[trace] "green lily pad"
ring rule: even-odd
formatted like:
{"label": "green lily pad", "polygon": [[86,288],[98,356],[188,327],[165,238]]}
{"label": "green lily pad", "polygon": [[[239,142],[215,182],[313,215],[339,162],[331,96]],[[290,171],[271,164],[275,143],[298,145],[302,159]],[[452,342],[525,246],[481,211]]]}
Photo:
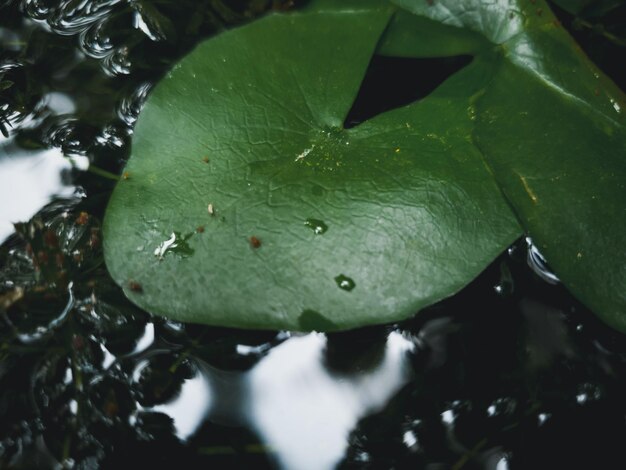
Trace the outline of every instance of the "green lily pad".
{"label": "green lily pad", "polygon": [[[202,43],[156,87],[138,121],[126,178],[115,189],[104,221],[104,255],[111,274],[135,303],[152,312],[181,320],[237,327],[337,330],[407,318],[423,307],[458,291],[525,230],[531,236],[565,285],[608,323],[626,332],[626,242],[623,94],[588,62],[542,2],[506,1],[487,3],[474,0],[329,2],[317,0],[304,13],[271,16]],[[349,130],[342,127],[374,50],[383,54],[417,57],[471,53],[475,60],[422,101],[379,115]]]}
{"label": "green lily pad", "polygon": [[[525,67],[514,61],[504,60],[495,75],[493,82],[476,104],[477,112],[476,142],[484,153],[503,192],[534,242],[566,287],[607,323],[622,331],[626,331],[626,211],[626,130],[618,101],[622,95],[611,83],[603,83],[598,71],[579,59],[555,37],[553,43],[544,37],[544,60],[539,66]],[[511,43],[511,51],[520,45]]]}
{"label": "green lily pad", "polygon": [[203,43],[177,65],[154,90],[137,124],[127,178],[117,186],[108,208],[104,229],[106,263],[113,277],[136,303],[151,312],[183,320],[238,327],[336,330],[402,319],[463,287],[522,233],[471,140],[467,106],[474,84],[485,79],[484,67],[469,67],[425,100],[379,116],[352,129],[342,128],[368,64],[389,17],[390,10],[353,13],[317,13],[271,16]]}

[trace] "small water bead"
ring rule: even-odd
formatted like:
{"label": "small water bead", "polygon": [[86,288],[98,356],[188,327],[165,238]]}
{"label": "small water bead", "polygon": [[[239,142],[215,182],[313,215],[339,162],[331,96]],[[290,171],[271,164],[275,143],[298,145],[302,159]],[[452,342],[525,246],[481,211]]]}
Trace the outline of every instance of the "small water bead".
{"label": "small water bead", "polygon": [[[503,296],[508,296],[512,294],[514,290],[514,284],[512,275],[510,271],[506,265],[503,262],[500,266],[500,277],[499,281],[494,286],[494,290],[498,295]],[[511,250],[511,248],[508,249]]]}
{"label": "small water bead", "polygon": [[475,121],[477,118],[477,111],[475,106],[474,105],[470,105],[467,109],[468,115],[470,119],[470,120]]}
{"label": "small water bead", "polygon": [[346,291],[352,291],[356,286],[356,284],[353,279],[350,278],[342,274],[334,278],[335,281],[338,287]]}
{"label": "small water bead", "polygon": [[601,388],[597,384],[589,383],[583,383],[578,385],[577,389],[578,388],[576,396],[576,401],[579,405],[583,405],[597,401],[602,398],[603,392]]}
{"label": "small water bead", "polygon": [[611,98],[610,100],[611,104],[616,112],[619,113],[621,113],[621,107],[619,103],[615,100]]}
{"label": "small water bead", "polygon": [[544,424],[547,420],[551,418],[552,414],[550,413],[539,413],[537,416],[538,425],[540,426]]}
{"label": "small water bead", "polygon": [[314,233],[319,235],[323,234],[328,230],[328,226],[322,221],[317,219],[311,218],[307,218],[304,224],[304,225],[310,228]]}

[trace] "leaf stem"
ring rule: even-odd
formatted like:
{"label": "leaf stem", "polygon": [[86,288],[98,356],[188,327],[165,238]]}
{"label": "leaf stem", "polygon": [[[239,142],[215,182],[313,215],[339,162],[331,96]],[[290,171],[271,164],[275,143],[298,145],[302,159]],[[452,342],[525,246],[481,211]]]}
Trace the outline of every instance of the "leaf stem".
{"label": "leaf stem", "polygon": [[108,171],[91,164],[90,164],[86,171],[102,177],[116,181],[120,181],[120,176]]}

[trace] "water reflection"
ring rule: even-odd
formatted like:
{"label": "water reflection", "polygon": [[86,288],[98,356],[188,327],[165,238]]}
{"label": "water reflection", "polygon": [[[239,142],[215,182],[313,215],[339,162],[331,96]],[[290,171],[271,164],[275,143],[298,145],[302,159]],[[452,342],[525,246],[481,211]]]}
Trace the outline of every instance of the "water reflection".
{"label": "water reflection", "polygon": [[[326,336],[315,333],[294,337],[275,347],[249,371],[241,372],[220,370],[206,363],[200,363],[199,370],[193,378],[185,380],[177,397],[168,403],[148,409],[167,414],[173,419],[177,436],[182,440],[188,439],[201,425],[203,421],[229,426],[242,426],[254,430],[267,447],[271,448],[279,466],[284,468],[313,469],[333,468],[345,453],[348,435],[359,419],[370,413],[379,411],[398,390],[411,379],[411,370],[407,355],[414,345],[396,331],[388,336],[381,360],[367,371],[359,370],[339,376],[325,366]],[[148,362],[138,365],[134,375],[137,382]]]}
{"label": "water reflection", "polygon": [[557,284],[561,281],[558,278],[550,268],[546,260],[535,245],[530,237],[525,238],[528,247],[527,262],[530,268],[540,277],[545,281],[552,284]]}
{"label": "water reflection", "polygon": [[505,456],[497,456],[498,459],[495,466],[495,470],[509,470],[509,465],[508,458]]}
{"label": "water reflection", "polygon": [[155,406],[145,410],[160,412],[169,416],[173,419],[177,437],[181,440],[185,441],[198,430],[211,406],[212,400],[212,396],[209,381],[204,374],[198,371],[193,378],[185,380],[181,387],[180,394],[173,400],[168,403]]}
{"label": "water reflection", "polygon": [[11,140],[0,136],[0,200],[4,202],[0,206],[0,243],[6,239],[14,230],[13,223],[28,220],[55,197],[71,197],[77,188],[69,183],[65,175],[72,167],[71,163],[63,156],[61,151],[57,149],[52,149],[35,152],[18,148]]}
{"label": "water reflection", "polygon": [[386,350],[382,361],[368,372],[353,376],[335,377],[324,365],[323,353],[326,341],[324,335],[314,334],[292,339],[273,349],[250,373],[250,412],[253,425],[261,437],[276,451],[277,459],[284,468],[313,469],[333,468],[343,455],[347,446],[347,436],[360,417],[378,410],[409,380],[411,375],[406,353],[413,345],[397,333],[392,333],[387,340]]}
{"label": "water reflection", "polygon": [[147,323],[145,326],[144,332],[138,340],[134,350],[133,350],[131,354],[138,354],[142,352],[152,345],[154,338],[154,323]]}

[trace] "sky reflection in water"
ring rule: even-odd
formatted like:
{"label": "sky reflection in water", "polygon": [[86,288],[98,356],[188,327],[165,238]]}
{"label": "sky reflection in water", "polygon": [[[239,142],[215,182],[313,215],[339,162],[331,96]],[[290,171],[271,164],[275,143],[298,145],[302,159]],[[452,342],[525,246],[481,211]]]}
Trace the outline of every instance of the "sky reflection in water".
{"label": "sky reflection in water", "polygon": [[9,139],[0,136],[0,202],[0,244],[14,232],[13,223],[28,220],[54,197],[69,197],[74,194],[76,188],[64,181],[62,173],[70,170],[72,165],[68,159],[63,156],[61,150],[55,148],[41,151],[30,151],[19,148]]}
{"label": "sky reflection in water", "polygon": [[395,331],[389,335],[382,360],[370,370],[340,375],[334,374],[324,365],[323,357],[327,337],[316,333],[293,337],[273,349],[248,372],[227,372],[218,370],[205,364],[202,371],[186,381],[179,396],[168,404],[155,406],[153,410],[168,414],[173,418],[178,437],[186,441],[202,424],[204,419],[226,425],[247,426],[255,430],[261,439],[273,452],[281,467],[303,469],[332,469],[343,456],[347,446],[348,435],[361,417],[381,409],[396,392],[411,379],[411,373],[406,353],[412,349],[413,344]]}

